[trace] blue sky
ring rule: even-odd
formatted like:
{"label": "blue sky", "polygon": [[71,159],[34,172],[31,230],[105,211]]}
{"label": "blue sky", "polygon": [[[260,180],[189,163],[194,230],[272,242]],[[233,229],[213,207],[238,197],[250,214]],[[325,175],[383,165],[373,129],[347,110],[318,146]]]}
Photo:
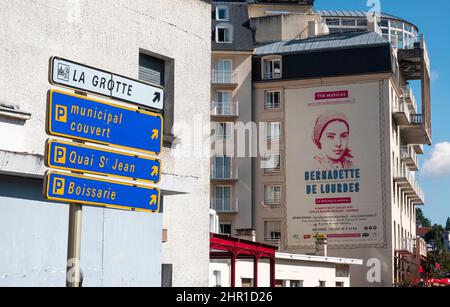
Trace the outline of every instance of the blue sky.
{"label": "blue sky", "polygon": [[[432,80],[432,111],[433,147],[426,148],[426,153],[421,159],[422,167],[427,159],[427,169],[435,169],[427,175],[420,174],[419,181],[425,193],[426,206],[422,208],[427,216],[435,223],[445,224],[447,217],[450,217],[450,87],[450,28],[449,24],[450,0],[433,0],[426,2],[419,0],[381,0],[381,11],[406,19],[419,27],[420,32],[424,33],[431,62]],[[316,9],[344,9],[353,10],[357,9],[368,10],[367,3],[376,2],[371,0],[316,0]],[[416,89],[416,97],[420,96]],[[425,7],[428,2],[430,7]]]}

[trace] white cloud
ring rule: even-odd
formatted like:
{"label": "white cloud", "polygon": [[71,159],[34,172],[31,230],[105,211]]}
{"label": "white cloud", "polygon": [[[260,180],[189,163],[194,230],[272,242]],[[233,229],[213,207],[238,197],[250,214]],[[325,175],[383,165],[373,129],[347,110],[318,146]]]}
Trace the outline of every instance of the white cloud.
{"label": "white cloud", "polygon": [[430,77],[431,81],[438,81],[440,77],[439,72],[436,70],[432,70],[430,74]]}
{"label": "white cloud", "polygon": [[425,161],[423,168],[423,172],[424,176],[431,177],[440,177],[450,175],[450,142],[443,142],[437,144],[432,152],[431,157]]}

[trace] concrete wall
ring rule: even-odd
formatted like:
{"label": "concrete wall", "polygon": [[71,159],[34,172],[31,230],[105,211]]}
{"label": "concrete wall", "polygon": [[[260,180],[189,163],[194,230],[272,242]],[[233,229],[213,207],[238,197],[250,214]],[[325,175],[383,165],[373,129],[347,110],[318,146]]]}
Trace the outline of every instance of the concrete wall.
{"label": "concrete wall", "polygon": [[[0,241],[2,246],[0,253],[0,286],[45,286],[64,287],[66,270],[68,217],[69,207],[65,205],[49,203],[41,197],[42,181],[8,176],[0,176],[0,214],[1,218],[0,229]],[[91,287],[116,287],[145,286],[156,287],[160,286],[161,240],[162,214],[154,215],[127,213],[111,210],[84,207],[82,251],[82,269],[85,277],[84,286]]]}
{"label": "concrete wall", "polygon": [[[256,18],[251,20],[252,28],[255,28],[255,41],[258,43],[263,43],[284,40],[305,39],[309,37],[308,26],[310,21],[314,21],[318,23],[322,21],[322,17],[318,15],[300,15],[293,14],[289,15],[275,15]],[[317,36],[319,34],[324,34],[324,32],[329,30],[321,24],[317,24],[315,32]]]}
{"label": "concrete wall", "polygon": [[250,18],[255,18],[269,15],[267,11],[278,11],[298,13],[305,13],[310,12],[312,8],[311,6],[291,4],[286,5],[274,4],[254,4],[249,6],[249,12]]}
{"label": "concrete wall", "polygon": [[[211,23],[210,5],[201,0],[106,1],[67,0],[31,1],[2,1],[0,3],[0,18],[3,22],[0,32],[0,57],[5,59],[0,68],[0,103],[20,106],[21,110],[32,114],[30,121],[18,122],[2,118],[0,122],[1,136],[0,150],[18,152],[30,155],[42,156],[44,152],[45,132],[46,93],[51,87],[48,83],[48,66],[50,57],[56,55],[131,77],[138,78],[139,51],[144,51],[174,62],[174,79],[175,123],[191,122],[192,115],[196,114],[208,124],[210,113],[210,28],[205,26]],[[177,187],[184,191],[188,185],[190,195],[165,197],[164,202],[165,216],[143,216],[97,209],[85,210],[84,217],[87,224],[86,237],[95,237],[90,245],[100,252],[99,239],[101,222],[105,220],[105,238],[112,236],[118,239],[103,249],[106,261],[112,261],[119,257],[129,263],[121,270],[105,270],[104,285],[109,285],[117,278],[122,286],[135,279],[134,284],[160,285],[161,262],[174,265],[173,285],[178,286],[208,286],[209,240],[209,203],[210,178],[209,157],[198,157],[175,160],[171,155],[171,150],[166,148],[161,156],[164,175],[170,175]],[[1,204],[9,213],[0,215],[0,224],[8,223],[23,227],[27,233],[41,233],[42,244],[33,250],[19,249],[25,258],[39,257],[46,258],[54,251],[43,248],[47,242],[53,244],[65,237],[66,225],[40,224],[33,228],[21,223],[24,211],[31,216],[51,216],[51,221],[66,221],[67,206],[60,206],[49,213],[42,206],[21,201],[16,205]],[[21,238],[31,240],[28,236],[0,240],[1,250],[7,249]],[[122,249],[128,247],[131,254],[143,252],[153,256],[134,258],[122,257]],[[161,228],[168,229],[168,241],[162,248],[162,262],[161,257]],[[62,241],[58,247],[58,260],[63,253],[66,243]],[[153,243],[145,252],[140,246],[149,240]],[[99,258],[93,254],[84,258],[93,263]],[[142,267],[151,264],[151,274],[146,274]],[[24,184],[22,193],[28,193],[32,188]],[[24,270],[32,271],[31,262],[30,267],[22,266]],[[87,278],[98,280],[97,274]],[[58,229],[57,233],[47,231],[53,228]],[[39,178],[43,174],[29,174]],[[21,243],[26,247],[31,241]],[[38,198],[31,202],[41,202]],[[17,275],[18,271],[8,274]],[[148,275],[143,279],[142,274]]]}

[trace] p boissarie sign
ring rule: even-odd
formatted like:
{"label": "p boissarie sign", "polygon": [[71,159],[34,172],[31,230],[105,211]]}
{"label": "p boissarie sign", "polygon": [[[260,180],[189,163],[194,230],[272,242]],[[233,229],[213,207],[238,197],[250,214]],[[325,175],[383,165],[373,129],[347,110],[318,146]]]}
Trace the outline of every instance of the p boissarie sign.
{"label": "p boissarie sign", "polygon": [[103,179],[89,178],[83,176],[51,172],[46,175],[46,180],[44,189],[44,193],[48,200],[61,202],[82,204],[112,208],[116,209],[131,210],[141,212],[159,212],[160,198],[160,191],[155,188],[111,181]]}

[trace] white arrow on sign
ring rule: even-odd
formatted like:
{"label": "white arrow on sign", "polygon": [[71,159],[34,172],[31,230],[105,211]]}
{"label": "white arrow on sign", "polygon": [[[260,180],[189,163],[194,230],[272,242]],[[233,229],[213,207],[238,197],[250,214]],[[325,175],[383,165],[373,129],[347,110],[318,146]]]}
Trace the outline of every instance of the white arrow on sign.
{"label": "white arrow on sign", "polygon": [[50,79],[51,84],[63,86],[74,89],[88,92],[128,102],[158,110],[163,110],[164,106],[165,92],[163,88],[141,81],[125,77],[106,71],[57,57],[51,58]]}

